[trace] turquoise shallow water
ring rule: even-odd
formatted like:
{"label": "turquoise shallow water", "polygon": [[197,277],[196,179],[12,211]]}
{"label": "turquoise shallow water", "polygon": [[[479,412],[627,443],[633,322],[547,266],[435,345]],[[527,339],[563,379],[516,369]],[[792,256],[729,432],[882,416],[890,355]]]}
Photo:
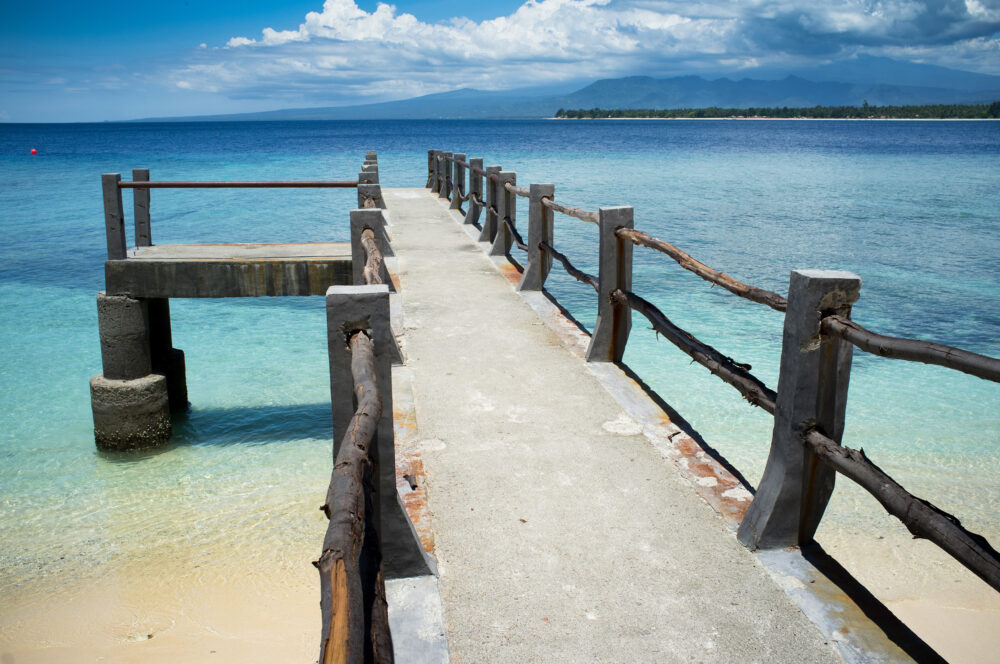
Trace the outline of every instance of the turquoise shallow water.
{"label": "turquoise shallow water", "polygon": [[[0,533],[0,592],[27,592],[34,583],[67,571],[98,574],[117,562],[167,556],[192,565],[226,548],[266,567],[300,565],[299,551],[317,548],[325,523],[317,510],[329,475],[329,399],[322,298],[174,301],[171,305],[175,345],[186,352],[191,413],[176,420],[174,442],[163,451],[128,457],[98,454],[94,449],[87,380],[101,370],[94,295],[102,287],[104,243],[99,174],[149,166],[154,179],[345,179],[354,176],[367,149],[378,149],[384,186],[423,186],[428,148],[463,150],[518,173],[518,183],[553,182],[558,200],[587,208],[623,204],[635,206],[636,227],[673,242],[701,260],[749,283],[784,293],[792,267],[833,268],[858,272],[864,282],[854,319],[881,333],[937,340],[998,357],[1000,349],[1000,123],[888,122],[403,122],[144,125],[0,125],[0,221],[0,339],[5,356],[0,368]],[[845,442],[860,447],[908,488],[960,516],[968,526],[999,542],[1000,386],[943,369],[877,359],[859,352],[855,356]],[[153,191],[153,242],[345,241],[352,191],[235,191]],[[769,444],[770,419],[653,333],[636,317],[625,361],[754,484],[759,479]],[[752,368],[769,386],[776,387],[782,315],[714,288],[654,252],[635,250],[635,290],[660,306],[676,323]],[[562,216],[556,222],[556,244],[582,268],[596,273],[596,228]],[[594,321],[594,293],[555,269],[549,288],[585,326]],[[831,508],[830,518],[857,528],[877,519],[871,500],[845,487]]]}

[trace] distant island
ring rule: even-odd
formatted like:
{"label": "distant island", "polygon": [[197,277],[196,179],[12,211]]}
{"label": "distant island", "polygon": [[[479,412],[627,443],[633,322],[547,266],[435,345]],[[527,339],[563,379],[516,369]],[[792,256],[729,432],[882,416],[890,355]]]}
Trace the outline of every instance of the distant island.
{"label": "distant island", "polygon": [[865,103],[861,106],[816,106],[805,108],[775,107],[725,108],[716,107],[669,109],[604,109],[598,108],[575,110],[559,109],[553,117],[563,119],[646,119],[723,118],[854,119],[1000,119],[1000,100],[989,104],[953,104],[876,106]]}

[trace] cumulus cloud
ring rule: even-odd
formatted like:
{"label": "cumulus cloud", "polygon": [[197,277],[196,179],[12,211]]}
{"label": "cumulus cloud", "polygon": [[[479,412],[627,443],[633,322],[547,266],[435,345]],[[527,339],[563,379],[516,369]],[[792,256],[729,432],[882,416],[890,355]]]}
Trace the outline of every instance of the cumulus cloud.
{"label": "cumulus cloud", "polygon": [[976,55],[996,52],[1000,27],[1000,0],[757,0],[705,0],[690,2],[667,0],[528,0],[512,14],[478,22],[459,17],[432,24],[382,3],[372,12],[363,11],[353,0],[326,0],[321,11],[309,12],[297,29],[277,30],[266,26],[257,37],[233,36],[221,49],[200,49],[201,60],[172,72],[173,83],[194,89],[220,91],[236,97],[278,96],[312,101],[399,98],[460,87],[495,89],[537,85],[565,80],[634,74],[667,75],[685,71],[706,71],[829,58],[861,52],[892,53],[911,52],[941,64],[978,62],[977,69],[990,69]]}

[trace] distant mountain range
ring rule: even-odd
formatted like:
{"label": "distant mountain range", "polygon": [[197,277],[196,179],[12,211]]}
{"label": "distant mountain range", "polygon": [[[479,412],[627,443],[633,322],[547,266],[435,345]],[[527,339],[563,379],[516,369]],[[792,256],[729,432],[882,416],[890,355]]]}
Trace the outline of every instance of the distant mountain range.
{"label": "distant mountain range", "polygon": [[559,108],[572,109],[697,108],[714,106],[732,108],[757,107],[799,107],[845,105],[861,106],[864,102],[874,105],[981,103],[1000,100],[1000,77],[863,55],[854,59],[811,68],[794,70],[753,70],[754,78],[683,76],[664,78],[641,76],[599,80],[569,94],[553,94],[535,90],[486,91],[466,88],[403,100],[362,105],[288,109],[265,112],[147,119],[161,121],[330,120],[335,119],[448,119],[531,118],[552,117]]}

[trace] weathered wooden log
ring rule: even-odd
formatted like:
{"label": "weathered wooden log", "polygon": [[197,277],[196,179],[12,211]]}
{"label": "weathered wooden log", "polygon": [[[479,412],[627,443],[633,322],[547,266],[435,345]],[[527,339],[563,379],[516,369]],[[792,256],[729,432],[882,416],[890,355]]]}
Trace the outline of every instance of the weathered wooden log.
{"label": "weathered wooden log", "polygon": [[517,247],[526,252],[528,251],[528,247],[525,243],[522,237],[511,222],[510,217],[505,217],[503,221],[508,230],[511,234]]}
{"label": "weathered wooden log", "polygon": [[620,237],[625,238],[638,245],[645,246],[659,251],[668,255],[686,269],[696,274],[705,280],[718,285],[739,296],[768,306],[778,311],[784,312],[787,308],[787,300],[779,294],[752,286],[743,283],[698,261],[682,250],[671,244],[653,237],[643,232],[632,229],[620,229],[617,233]]}
{"label": "weathered wooden log", "polygon": [[[323,552],[317,563],[321,582],[322,631],[319,663],[358,664],[369,661],[392,662],[392,650],[384,599],[384,583],[379,569],[381,564],[377,546],[364,546],[376,536],[373,528],[366,528],[366,521],[372,518],[370,502],[372,460],[369,451],[381,414],[382,405],[375,378],[373,343],[366,333],[358,331],[349,340],[352,353],[351,366],[354,382],[354,392],[358,406],[340,446],[323,508],[330,520],[323,544]],[[372,630],[378,628],[378,635],[374,638]],[[372,608],[366,612],[366,604]]]}
{"label": "weathered wooden log", "polygon": [[548,242],[543,241],[538,244],[540,249],[546,252],[551,256],[562,264],[568,274],[578,280],[593,287],[595,291],[599,291],[599,285],[598,278],[593,275],[584,272],[576,268],[565,255],[553,248]]}
{"label": "weathered wooden log", "polygon": [[522,187],[520,187],[508,182],[504,184],[505,189],[510,192],[518,196],[525,197],[530,197],[529,189]]}
{"label": "weathered wooden log", "polygon": [[1000,592],[1000,555],[983,536],[967,531],[958,519],[908,492],[880,468],[869,460],[862,449],[856,450],[839,445],[816,429],[809,429],[803,435],[803,439],[821,461],[852,480],[876,498],[889,513],[899,519],[915,538],[927,539],[937,545],[996,590]]}
{"label": "weathered wooden log", "polygon": [[567,206],[558,203],[553,200],[546,198],[542,198],[542,204],[546,207],[566,215],[574,217],[583,221],[599,225],[599,214],[594,212],[584,210],[580,208]]}
{"label": "weathered wooden log", "polygon": [[820,326],[823,332],[836,335],[865,351],[887,358],[906,360],[942,366],[956,370],[988,380],[1000,383],[1000,359],[995,358],[932,342],[887,336],[873,333],[849,319],[835,315],[824,318]]}
{"label": "weathered wooden log", "polygon": [[654,330],[663,336],[694,360],[706,368],[713,374],[739,391],[748,402],[772,414],[775,409],[776,393],[749,372],[749,365],[741,364],[701,341],[674,324],[653,304],[633,293],[619,290],[611,295],[642,314],[650,321]]}
{"label": "weathered wooden log", "polygon": [[361,243],[365,251],[366,256],[366,260],[363,272],[365,283],[369,285],[373,285],[382,284],[381,270],[383,261],[383,257],[376,243],[373,231],[370,229],[365,229],[361,235]]}

